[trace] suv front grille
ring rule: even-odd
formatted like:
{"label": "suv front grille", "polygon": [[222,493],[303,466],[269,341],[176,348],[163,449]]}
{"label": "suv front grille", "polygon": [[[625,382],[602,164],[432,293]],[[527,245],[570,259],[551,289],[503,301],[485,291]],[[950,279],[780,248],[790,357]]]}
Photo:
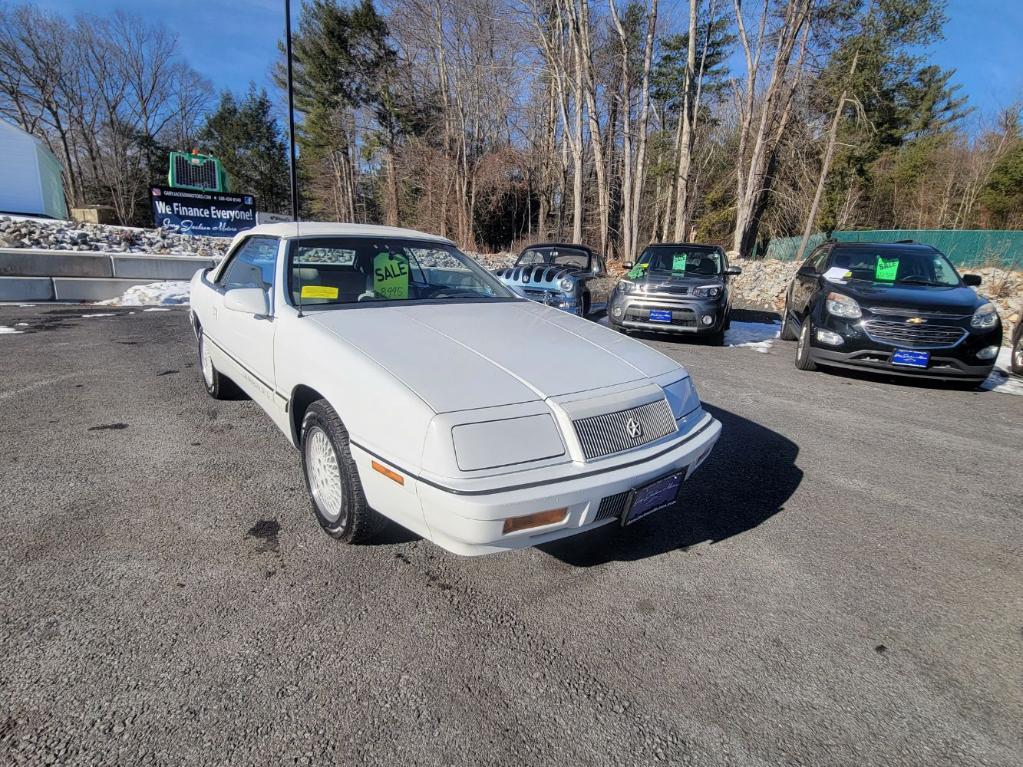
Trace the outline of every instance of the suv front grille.
{"label": "suv front grille", "polygon": [[[620,411],[575,420],[573,424],[586,460],[602,457],[634,448],[652,442],[676,431],[677,427],[672,411],[666,400],[662,399],[641,406]],[[639,427],[635,437],[629,432],[630,421]]]}
{"label": "suv front grille", "polygon": [[866,333],[872,340],[898,346],[916,347],[920,348],[929,347],[937,348],[955,346],[968,332],[962,327],[938,324],[908,325],[903,321],[878,320],[874,319],[862,323]]}

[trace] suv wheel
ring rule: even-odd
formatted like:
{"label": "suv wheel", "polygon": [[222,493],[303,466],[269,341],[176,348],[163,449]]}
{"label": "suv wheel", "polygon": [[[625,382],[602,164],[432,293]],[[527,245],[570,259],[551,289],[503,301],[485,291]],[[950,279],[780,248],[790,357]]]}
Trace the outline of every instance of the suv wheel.
{"label": "suv wheel", "polygon": [[1013,373],[1017,375],[1023,375],[1023,333],[1020,333],[1013,347],[1011,354],[1010,365]]}
{"label": "suv wheel", "polygon": [[812,323],[811,319],[808,315],[803,322],[798,340],[795,358],[795,365],[797,369],[807,371],[813,371],[817,369],[817,366],[810,357],[810,340],[812,329]]}

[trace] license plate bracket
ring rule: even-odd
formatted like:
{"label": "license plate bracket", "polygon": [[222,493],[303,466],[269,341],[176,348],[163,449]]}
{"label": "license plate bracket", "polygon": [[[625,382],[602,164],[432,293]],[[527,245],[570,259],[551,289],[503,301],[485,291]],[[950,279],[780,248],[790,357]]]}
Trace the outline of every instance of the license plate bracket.
{"label": "license plate bracket", "polygon": [[672,312],[669,310],[663,310],[651,309],[649,312],[649,320],[653,322],[672,323]]}
{"label": "license plate bracket", "polygon": [[903,350],[899,349],[892,353],[891,364],[909,367],[928,368],[930,352],[926,351],[910,350]]}
{"label": "license plate bracket", "polygon": [[684,477],[683,472],[675,472],[654,480],[631,491],[621,518],[621,523],[623,527],[631,524],[646,516],[670,507],[676,504]]}

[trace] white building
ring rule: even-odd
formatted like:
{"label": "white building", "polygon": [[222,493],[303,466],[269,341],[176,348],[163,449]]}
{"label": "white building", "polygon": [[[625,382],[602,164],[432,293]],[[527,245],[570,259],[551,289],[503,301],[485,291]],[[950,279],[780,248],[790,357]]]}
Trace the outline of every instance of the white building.
{"label": "white building", "polygon": [[60,219],[68,217],[59,163],[43,142],[9,123],[0,119],[0,214],[37,215]]}

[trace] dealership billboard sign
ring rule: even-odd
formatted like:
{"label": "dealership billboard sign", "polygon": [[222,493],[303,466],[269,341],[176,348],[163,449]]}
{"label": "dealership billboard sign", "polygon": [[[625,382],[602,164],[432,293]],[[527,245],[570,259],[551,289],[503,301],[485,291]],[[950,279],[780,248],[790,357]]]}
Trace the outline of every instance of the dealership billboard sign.
{"label": "dealership billboard sign", "polygon": [[180,234],[229,237],[256,225],[255,197],[249,195],[170,188],[162,186],[154,186],[149,189],[155,225]]}

